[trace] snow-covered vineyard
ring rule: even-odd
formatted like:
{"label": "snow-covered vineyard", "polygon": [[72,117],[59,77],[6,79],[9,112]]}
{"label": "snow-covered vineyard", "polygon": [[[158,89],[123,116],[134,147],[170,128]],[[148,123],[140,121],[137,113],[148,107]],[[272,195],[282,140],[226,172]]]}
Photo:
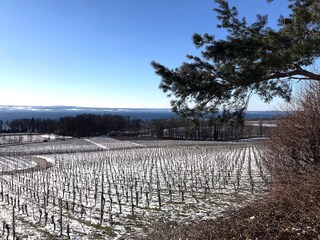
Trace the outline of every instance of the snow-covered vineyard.
{"label": "snow-covered vineyard", "polygon": [[[141,234],[157,220],[191,221],[196,219],[213,218],[230,208],[240,206],[257,196],[263,194],[270,179],[262,163],[264,151],[263,145],[248,142],[228,143],[196,142],[146,141],[119,141],[107,138],[92,138],[49,142],[15,146],[2,146],[0,150],[0,219],[2,226],[0,233],[4,239],[8,236],[23,239],[67,238],[74,239],[128,239],[132,235]],[[32,161],[33,154],[50,162],[52,166],[46,169],[37,168],[33,171],[20,171],[16,174],[7,174],[8,172],[24,168],[29,169],[38,164]]]}

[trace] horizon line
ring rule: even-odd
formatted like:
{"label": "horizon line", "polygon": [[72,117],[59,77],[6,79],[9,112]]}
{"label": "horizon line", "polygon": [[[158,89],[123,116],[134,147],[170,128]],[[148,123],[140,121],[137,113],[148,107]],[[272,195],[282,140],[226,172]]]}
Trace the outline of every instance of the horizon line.
{"label": "horizon line", "polygon": [[[32,108],[30,107],[37,108],[68,108],[87,109],[115,109],[138,110],[167,110],[172,111],[172,109],[170,108],[149,107],[88,107],[72,105],[21,105],[7,104],[3,104],[5,105],[0,104],[0,107],[21,107]],[[282,111],[276,110],[246,110],[246,112],[280,112]],[[222,111],[217,111],[220,112]]]}

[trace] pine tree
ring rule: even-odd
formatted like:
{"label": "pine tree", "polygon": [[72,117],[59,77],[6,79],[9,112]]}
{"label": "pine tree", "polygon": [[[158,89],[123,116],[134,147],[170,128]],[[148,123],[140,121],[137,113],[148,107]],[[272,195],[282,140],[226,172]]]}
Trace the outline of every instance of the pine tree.
{"label": "pine tree", "polygon": [[320,75],[307,69],[319,58],[320,52],[320,0],[288,0],[291,12],[288,17],[279,16],[278,29],[271,29],[267,24],[268,16],[257,15],[257,19],[253,24],[248,24],[245,18],[240,19],[236,7],[230,7],[227,0],[216,0],[218,7],[214,9],[218,14],[219,23],[218,28],[225,28],[228,32],[228,37],[216,40],[214,36],[207,33],[193,35],[193,41],[196,47],[203,50],[200,57],[187,55],[188,62],[175,69],[170,69],[154,61],[152,65],[155,71],[161,78],[160,88],[175,99],[171,101],[172,110],[183,116],[189,116],[200,115],[206,112],[215,112],[219,109],[234,110],[241,112],[245,110],[250,97],[254,93],[259,95],[266,102],[270,102],[276,95],[290,102],[293,80],[311,80],[320,81]]}

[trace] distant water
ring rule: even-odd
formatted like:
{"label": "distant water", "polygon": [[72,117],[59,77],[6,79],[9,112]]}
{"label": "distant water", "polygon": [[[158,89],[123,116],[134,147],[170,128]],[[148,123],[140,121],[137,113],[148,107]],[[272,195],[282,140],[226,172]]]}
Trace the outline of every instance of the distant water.
{"label": "distant water", "polygon": [[75,116],[81,114],[97,114],[101,115],[106,114],[117,115],[128,116],[135,119],[148,120],[152,119],[167,118],[175,118],[178,116],[172,112],[165,112],[161,111],[159,112],[155,111],[135,112],[137,111],[115,112],[111,111],[109,112],[93,111],[87,112],[89,111],[55,111],[51,112],[41,111],[20,111],[0,111],[0,120],[6,121],[16,119],[28,119],[35,118],[46,119],[58,119],[62,117]]}
{"label": "distant water", "polygon": [[[58,119],[62,117],[71,116],[75,116],[79,114],[99,114],[101,115],[106,114],[128,116],[134,119],[149,120],[153,119],[168,118],[177,118],[178,116],[169,109],[129,109],[121,108],[123,109],[107,108],[92,108],[70,107],[32,107],[10,106],[0,106],[0,120],[6,121],[10,121],[14,119],[29,119],[33,118],[48,119]],[[256,119],[260,118],[269,119],[285,114],[283,112],[273,111],[248,111],[246,114],[246,118],[251,119]]]}

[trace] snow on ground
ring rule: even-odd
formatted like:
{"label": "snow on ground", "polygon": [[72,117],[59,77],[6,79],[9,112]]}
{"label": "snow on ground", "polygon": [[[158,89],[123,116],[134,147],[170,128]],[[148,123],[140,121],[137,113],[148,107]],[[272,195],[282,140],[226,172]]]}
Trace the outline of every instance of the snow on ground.
{"label": "snow on ground", "polygon": [[21,144],[6,146],[0,146],[0,154],[10,154],[14,155],[19,154],[41,154],[46,153],[44,154],[55,153],[73,152],[90,151],[96,151],[101,150],[101,148],[92,143],[88,142],[83,139],[67,139],[63,140],[58,140],[36,143]]}
{"label": "snow on ground", "polygon": [[2,171],[3,172],[7,172],[10,171],[21,170],[31,168],[37,165],[35,162],[28,158],[26,158],[19,156],[1,156],[0,154],[0,175]]}
{"label": "snow on ground", "polygon": [[264,141],[270,139],[267,137],[258,137],[256,138],[248,138],[237,140],[240,142],[253,142],[260,141]]}
{"label": "snow on ground", "polygon": [[[25,154],[35,154],[51,163],[52,167],[43,171],[23,173],[11,176],[0,176],[3,198],[0,197],[0,222],[5,221],[12,228],[12,218],[14,201],[16,201],[15,222],[17,236],[28,239],[41,239],[52,238],[59,239],[60,228],[59,221],[61,217],[63,223],[62,234],[64,238],[79,239],[107,239],[130,238],[131,234],[143,234],[143,230],[159,219],[173,220],[181,222],[212,218],[222,214],[232,207],[240,207],[265,192],[269,176],[262,164],[263,146],[245,142],[219,143],[213,142],[179,141],[166,140],[162,141],[121,141],[106,137],[96,137],[87,139],[76,139],[64,141],[57,141],[19,146],[16,150],[21,154],[14,164],[22,164]],[[14,152],[14,148],[8,146],[0,151],[0,163]],[[29,210],[23,210],[25,205]]]}
{"label": "snow on ground", "polygon": [[35,157],[41,158],[52,164],[55,164],[55,159],[50,156],[42,155],[38,155]]}
{"label": "snow on ground", "polygon": [[123,141],[115,139],[108,137],[103,136],[101,137],[92,137],[88,139],[87,140],[94,144],[98,146],[103,147],[106,149],[120,149],[131,148],[142,147],[146,147],[144,146],[146,145],[135,142],[127,141]]}
{"label": "snow on ground", "polygon": [[55,140],[64,139],[68,139],[72,138],[68,136],[64,136],[53,134],[47,134],[29,133],[0,133],[0,145],[20,144],[31,143],[37,143],[45,141]]}
{"label": "snow on ground", "polygon": [[137,144],[144,147],[165,147],[184,146],[212,146],[231,145],[236,145],[240,143],[237,141],[224,142],[210,141],[204,141],[184,140],[132,140],[131,143],[133,144]]}
{"label": "snow on ground", "polygon": [[107,147],[103,145],[93,141],[89,139],[84,139],[84,140],[93,144],[99,147],[99,148],[106,149],[107,149]]}
{"label": "snow on ground", "polygon": [[146,145],[133,142],[127,141],[124,142],[128,142],[130,144],[140,147],[148,147]]}

